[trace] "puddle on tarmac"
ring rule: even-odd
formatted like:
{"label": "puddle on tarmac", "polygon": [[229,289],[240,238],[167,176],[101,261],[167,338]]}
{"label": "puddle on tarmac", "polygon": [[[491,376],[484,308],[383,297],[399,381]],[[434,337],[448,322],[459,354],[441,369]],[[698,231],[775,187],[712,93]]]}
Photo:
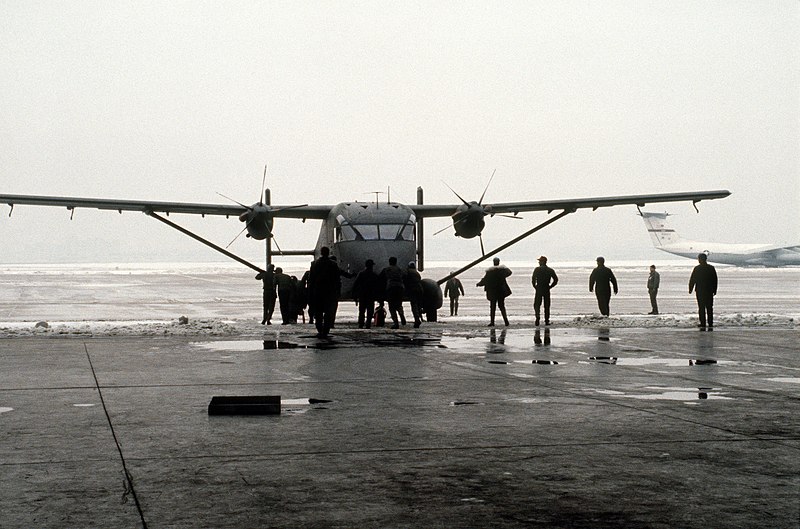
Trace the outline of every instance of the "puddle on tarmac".
{"label": "puddle on tarmac", "polygon": [[4,413],[13,411],[13,408],[9,407],[0,407],[0,413]]}
{"label": "puddle on tarmac", "polygon": [[718,365],[733,365],[737,362],[729,361],[720,361],[713,359],[662,358],[653,357],[633,358],[606,356],[592,356],[584,361],[579,361],[579,363],[587,364],[598,363],[616,365],[645,366],[658,365],[672,367]]}
{"label": "puddle on tarmac", "polygon": [[646,386],[641,389],[647,391],[653,391],[646,393],[635,393],[613,390],[589,390],[599,394],[641,400],[656,400],[677,401],[684,402],[702,400],[733,400],[733,397],[726,396],[726,393],[718,391],[713,388],[684,388],[672,387]]}
{"label": "puddle on tarmac", "polygon": [[483,405],[483,403],[475,401],[453,401],[448,404],[451,406],[458,406],[477,405]]}
{"label": "puddle on tarmac", "polygon": [[83,404],[83,403],[81,404],[73,404],[74,407],[93,407],[97,405],[92,403],[87,403]]}
{"label": "puddle on tarmac", "polygon": [[771,381],[785,383],[796,383],[794,384],[800,383],[800,377],[778,377],[774,378],[770,378],[766,380]]}
{"label": "puddle on tarmac", "polygon": [[[326,339],[320,339],[313,335],[299,335],[296,340],[283,340],[279,339],[265,340],[220,341],[198,342],[191,343],[193,346],[208,350],[221,351],[239,351],[244,352],[266,350],[302,349],[327,350],[341,348],[376,347],[423,348],[447,348],[441,342],[441,336],[410,336],[403,334],[377,335],[348,335],[332,336]],[[224,360],[220,363],[236,363],[229,360],[233,356],[228,355],[220,357]]]}

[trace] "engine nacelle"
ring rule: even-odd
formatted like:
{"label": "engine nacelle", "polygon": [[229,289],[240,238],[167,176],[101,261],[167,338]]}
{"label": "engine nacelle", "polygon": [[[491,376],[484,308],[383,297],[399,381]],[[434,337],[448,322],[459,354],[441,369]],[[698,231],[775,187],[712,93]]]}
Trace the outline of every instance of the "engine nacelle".
{"label": "engine nacelle", "polygon": [[271,216],[269,207],[261,203],[254,205],[239,216],[239,220],[246,223],[247,236],[257,240],[263,240],[271,236],[273,220]]}
{"label": "engine nacelle", "polygon": [[484,217],[488,214],[484,207],[476,202],[473,202],[459,206],[456,212],[452,217],[456,236],[464,238],[473,238],[480,235],[485,226]]}

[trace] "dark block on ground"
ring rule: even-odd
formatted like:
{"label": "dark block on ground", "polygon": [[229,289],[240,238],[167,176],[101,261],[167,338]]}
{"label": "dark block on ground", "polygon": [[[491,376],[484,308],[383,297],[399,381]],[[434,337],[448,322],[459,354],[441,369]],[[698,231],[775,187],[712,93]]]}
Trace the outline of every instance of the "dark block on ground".
{"label": "dark block on ground", "polygon": [[208,415],[272,415],[281,413],[281,401],[280,396],[213,396],[208,408]]}

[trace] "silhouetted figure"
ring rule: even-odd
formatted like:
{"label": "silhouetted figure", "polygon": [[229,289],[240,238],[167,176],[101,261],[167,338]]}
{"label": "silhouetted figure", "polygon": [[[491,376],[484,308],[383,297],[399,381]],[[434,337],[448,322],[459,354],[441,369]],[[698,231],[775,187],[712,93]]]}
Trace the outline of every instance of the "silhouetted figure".
{"label": "silhouetted figure", "polygon": [[[331,255],[329,259],[336,264],[339,271],[339,274],[336,279],[337,301],[341,296],[341,292],[342,286],[341,277],[353,278],[356,275],[338,268],[338,260],[335,255]],[[338,309],[338,302],[334,309],[332,323],[331,327],[335,326],[336,313]]]}
{"label": "silhouetted figure", "polygon": [[450,316],[458,315],[459,299],[460,295],[464,295],[464,289],[460,280],[457,277],[453,277],[447,281],[444,292],[444,296],[450,298]]}
{"label": "silhouetted figure", "polygon": [[314,309],[315,324],[320,337],[327,337],[334,322],[339,294],[338,288],[339,276],[339,269],[336,263],[330,259],[330,251],[328,247],[322,247],[320,251],[321,256],[312,265],[309,276],[309,299]]}
{"label": "silhouetted figure", "polygon": [[[309,270],[305,271],[301,279],[301,283],[303,284],[306,303],[308,308],[309,319],[309,323],[312,324],[314,323],[314,311],[311,300],[309,294],[310,267]],[[314,262],[313,260],[310,265],[313,266]]]}
{"label": "silhouetted figure", "polygon": [[493,263],[495,265],[487,269],[484,276],[476,286],[483,286],[486,293],[486,297],[490,302],[490,322],[489,326],[495,326],[495,316],[497,307],[499,307],[506,327],[509,323],[504,302],[505,298],[511,295],[511,290],[505,279],[512,274],[512,271],[503,265],[500,265],[500,258],[494,258]]}
{"label": "silhouetted figure", "polygon": [[411,261],[408,265],[403,277],[405,292],[408,298],[414,320],[414,327],[419,328],[421,324],[421,310],[423,298],[423,294],[422,279],[420,274],[416,268],[415,262]]}
{"label": "silhouetted figure", "polygon": [[547,266],[547,257],[541,256],[538,258],[539,266],[533,270],[531,281],[535,292],[534,300],[535,320],[535,326],[540,325],[540,311],[542,303],[544,304],[545,325],[550,325],[550,311],[551,303],[550,290],[558,284],[558,277],[553,269]]}
{"label": "silhouetted figure", "polygon": [[405,289],[403,279],[403,272],[397,265],[397,257],[389,257],[389,265],[382,270],[380,276],[382,282],[385,286],[385,298],[388,304],[391,317],[393,323],[392,328],[395,329],[399,328],[398,316],[404,326],[406,323],[402,303]]}
{"label": "silhouetted figure", "polygon": [[260,272],[254,277],[258,280],[262,280],[263,292],[263,315],[261,324],[271,324],[271,318],[274,310],[277,297],[276,290],[276,286],[274,276],[275,265],[270,264],[265,272]]}
{"label": "silhouetted figure", "polygon": [[290,276],[284,273],[281,267],[275,269],[274,281],[277,287],[277,292],[283,325],[289,324],[297,317],[293,317],[292,297],[294,293],[295,287]]}
{"label": "silhouetted figure", "polygon": [[374,270],[374,261],[368,258],[365,263],[365,269],[358,273],[353,285],[353,296],[358,305],[358,328],[366,327],[367,329],[371,328],[375,307],[375,302],[380,296],[380,281],[378,275]]}
{"label": "silhouetted figure", "polygon": [[717,292],[718,280],[715,268],[711,265],[707,263],[707,255],[702,253],[697,256],[699,264],[695,266],[690,277],[689,284],[689,293],[695,290],[699,314],[699,324],[700,330],[713,329],[713,300]]}
{"label": "silhouetted figure", "polygon": [[656,270],[655,264],[650,266],[650,271],[647,282],[647,287],[651,304],[651,310],[650,315],[655,315],[659,314],[657,300],[657,296],[660,283],[660,274]]}
{"label": "silhouetted figure", "polygon": [[607,268],[603,257],[596,258],[597,266],[591,273],[589,281],[589,292],[595,292],[601,314],[607,317],[610,315],[610,304],[612,285],[615,296],[618,292],[618,287],[616,279],[611,269]]}

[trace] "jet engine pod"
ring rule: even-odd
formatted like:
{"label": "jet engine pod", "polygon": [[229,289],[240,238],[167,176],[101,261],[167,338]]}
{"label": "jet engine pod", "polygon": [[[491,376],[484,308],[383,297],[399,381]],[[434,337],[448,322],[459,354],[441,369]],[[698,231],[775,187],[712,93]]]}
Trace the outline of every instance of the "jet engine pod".
{"label": "jet engine pod", "polygon": [[437,321],[437,310],[443,306],[443,294],[441,288],[437,282],[429,278],[423,278],[421,282],[423,290],[423,311],[425,312],[427,321],[432,322]]}

